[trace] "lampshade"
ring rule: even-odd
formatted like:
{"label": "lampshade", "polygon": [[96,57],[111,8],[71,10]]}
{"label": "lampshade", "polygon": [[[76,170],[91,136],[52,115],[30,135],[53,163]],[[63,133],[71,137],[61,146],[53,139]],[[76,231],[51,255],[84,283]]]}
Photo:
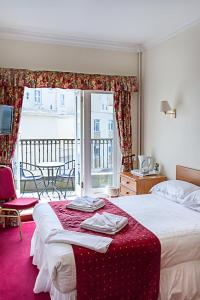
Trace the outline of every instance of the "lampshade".
{"label": "lampshade", "polygon": [[167,100],[163,100],[165,101],[161,101],[160,110],[161,112],[165,112],[165,113],[170,110],[171,110],[171,108]]}

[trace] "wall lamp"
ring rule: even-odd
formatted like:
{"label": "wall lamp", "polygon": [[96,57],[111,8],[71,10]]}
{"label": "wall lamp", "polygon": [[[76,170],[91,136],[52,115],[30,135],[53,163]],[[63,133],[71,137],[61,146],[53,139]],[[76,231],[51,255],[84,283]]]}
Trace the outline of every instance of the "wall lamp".
{"label": "wall lamp", "polygon": [[172,109],[169,104],[168,101],[164,100],[165,101],[161,101],[161,105],[160,110],[161,112],[166,113],[164,114],[172,118],[176,118],[176,109]]}

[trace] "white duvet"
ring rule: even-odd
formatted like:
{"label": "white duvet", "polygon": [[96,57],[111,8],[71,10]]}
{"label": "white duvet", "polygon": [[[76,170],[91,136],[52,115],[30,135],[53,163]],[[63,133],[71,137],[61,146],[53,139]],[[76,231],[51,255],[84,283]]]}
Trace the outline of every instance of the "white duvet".
{"label": "white duvet", "polygon": [[[119,197],[113,200],[114,204],[121,208],[155,234],[159,239],[161,243],[161,266],[160,299],[183,299],[200,299],[200,271],[200,213],[194,211],[184,207],[176,203],[155,195],[140,195],[136,196]],[[34,257],[33,262],[39,267],[40,271],[36,282],[34,291],[39,292],[52,290],[51,282],[56,288],[50,298],[58,300],[76,299],[76,270],[72,246],[60,243],[44,245],[44,241],[50,233],[52,229],[60,229],[62,226],[54,212],[48,204],[37,204],[34,210],[33,217],[36,223],[36,229],[32,241],[31,253]],[[44,280],[45,275],[49,280]],[[37,249],[40,249],[40,253],[37,253]],[[45,281],[45,288],[42,281]],[[57,292],[60,296],[56,295]]]}

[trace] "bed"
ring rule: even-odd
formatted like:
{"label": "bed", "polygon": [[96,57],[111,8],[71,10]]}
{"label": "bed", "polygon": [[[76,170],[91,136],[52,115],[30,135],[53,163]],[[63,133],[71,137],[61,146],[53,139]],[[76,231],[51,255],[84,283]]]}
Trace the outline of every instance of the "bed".
{"label": "bed", "polygon": [[[120,197],[114,200],[115,205],[126,211],[152,232],[159,238],[161,245],[161,261],[160,284],[159,300],[179,300],[200,299],[200,212],[190,209],[166,198],[162,196],[149,194],[145,195]],[[39,272],[34,289],[34,293],[49,292],[52,300],[76,300],[76,269],[72,246],[68,244],[59,243],[49,244],[44,244],[44,240],[52,229],[62,227],[57,217],[49,205],[45,203],[39,205],[35,208],[33,216],[36,223],[36,229],[33,236],[31,246],[31,256],[33,256],[33,263],[38,267]],[[176,179],[186,181],[194,184],[200,186],[200,171],[180,166],[177,166]]]}

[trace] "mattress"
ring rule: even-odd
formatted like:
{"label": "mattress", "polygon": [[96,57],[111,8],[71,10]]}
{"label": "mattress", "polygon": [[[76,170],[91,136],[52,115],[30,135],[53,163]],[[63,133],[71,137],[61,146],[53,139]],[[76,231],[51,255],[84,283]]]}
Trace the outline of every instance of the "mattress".
{"label": "mattress", "polygon": [[[161,293],[163,289],[163,295],[171,293],[165,289],[172,289],[173,285],[168,285],[168,281],[172,283],[177,281],[177,276],[182,277],[182,283],[186,286],[185,281],[189,273],[193,280],[194,285],[197,277],[197,287],[200,276],[200,268],[199,264],[200,258],[200,214],[181,205],[156,195],[140,195],[138,196],[130,196],[120,197],[113,200],[114,204],[121,208],[155,234],[159,239],[161,243]],[[35,285],[35,292],[54,290],[54,294],[58,291],[67,296],[63,299],[76,299],[76,270],[72,246],[60,243],[48,245],[44,245],[45,239],[53,228],[63,228],[54,212],[47,203],[36,205],[33,215],[36,225],[36,230],[32,242],[31,253],[34,257],[33,263],[37,265],[40,270],[38,278]],[[192,298],[177,298],[173,299],[200,299],[200,292],[193,286],[192,286],[194,297]],[[51,282],[46,282],[46,277],[53,282],[54,287],[51,286]],[[41,249],[40,253],[36,254],[36,249]],[[62,299],[57,297],[52,296],[52,299]],[[182,290],[183,286],[178,286],[178,289]],[[37,259],[43,255],[43,260]],[[46,286],[46,290],[44,290],[44,281]]]}

